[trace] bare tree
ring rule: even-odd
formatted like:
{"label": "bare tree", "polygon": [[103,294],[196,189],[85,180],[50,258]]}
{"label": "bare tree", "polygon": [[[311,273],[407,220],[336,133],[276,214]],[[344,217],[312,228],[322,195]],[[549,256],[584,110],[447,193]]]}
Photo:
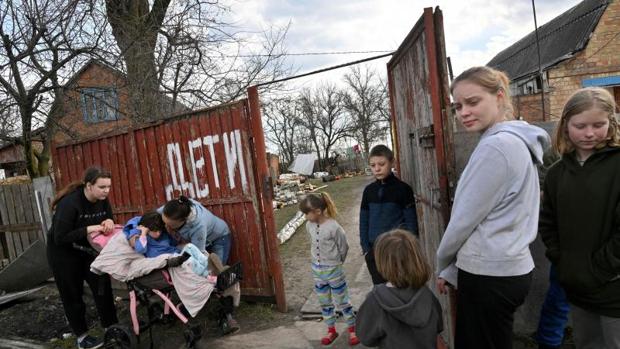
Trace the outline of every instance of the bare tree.
{"label": "bare tree", "polygon": [[[88,2],[44,0],[35,1],[5,0],[0,3],[0,84],[6,94],[19,111],[21,131],[21,142],[23,146],[27,169],[30,175],[34,177],[47,174],[47,169],[50,150],[49,140],[53,131],[54,117],[49,114],[56,92],[60,91],[60,74],[80,56],[92,51],[96,47],[101,36],[98,25],[94,25],[92,8]],[[32,132],[33,126],[44,122],[50,127],[44,138],[44,149],[39,151],[32,148]]]}
{"label": "bare tree", "polygon": [[283,164],[291,164],[299,148],[300,133],[301,119],[301,107],[298,101],[289,97],[284,98],[275,99],[266,103],[263,107],[266,136],[268,141],[278,146],[279,152],[282,157]]}
{"label": "bare tree", "polygon": [[282,45],[287,29],[266,31],[255,52],[241,52],[242,48],[253,47],[255,43],[245,41],[240,33],[235,33],[233,27],[222,20],[230,10],[215,0],[191,0],[176,2],[168,0],[106,0],[106,13],[125,65],[130,93],[131,115],[137,122],[159,116],[170,109],[161,105],[161,91],[170,94],[173,106],[180,102],[191,107],[231,101],[243,95],[247,86],[258,81],[266,81],[277,78],[289,71],[283,64]]}
{"label": "bare tree", "polygon": [[344,98],[342,92],[333,84],[325,83],[318,86],[313,90],[304,90],[300,96],[304,118],[303,125],[307,129],[314,144],[319,158],[319,164],[323,170],[327,165],[326,161],[329,157],[332,149],[339,141],[349,136],[351,131],[351,121],[349,115],[345,112],[344,105]]}
{"label": "bare tree", "polygon": [[353,66],[348,73],[344,75],[344,81],[348,88],[344,95],[344,101],[345,109],[350,113],[354,120],[354,126],[353,133],[358,142],[362,143],[364,154],[368,154],[371,141],[384,135],[389,125],[389,112],[387,104],[387,92],[385,86],[374,71],[366,67]]}
{"label": "bare tree", "polygon": [[0,89],[0,104],[0,147],[10,142],[13,142],[19,133],[19,112],[16,107],[14,100]]}

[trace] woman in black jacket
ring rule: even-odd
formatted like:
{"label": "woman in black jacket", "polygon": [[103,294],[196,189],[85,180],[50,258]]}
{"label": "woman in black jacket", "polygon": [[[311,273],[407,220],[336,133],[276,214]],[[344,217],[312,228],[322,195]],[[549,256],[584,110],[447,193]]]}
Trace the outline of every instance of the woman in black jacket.
{"label": "woman in black jacket", "polygon": [[77,338],[78,348],[97,348],[102,346],[102,341],[89,335],[85,315],[85,304],[83,300],[83,282],[87,282],[91,289],[102,326],[105,328],[117,322],[116,312],[109,275],[96,275],[90,271],[90,265],[95,257],[78,247],[88,247],[87,234],[96,231],[111,232],[114,227],[112,209],[108,199],[111,183],[111,174],[98,167],[91,167],[86,170],[82,182],[73,182],[59,192],[52,203],[53,217],[52,226],[48,234],[47,245],[48,262],[52,270],[68,322]]}

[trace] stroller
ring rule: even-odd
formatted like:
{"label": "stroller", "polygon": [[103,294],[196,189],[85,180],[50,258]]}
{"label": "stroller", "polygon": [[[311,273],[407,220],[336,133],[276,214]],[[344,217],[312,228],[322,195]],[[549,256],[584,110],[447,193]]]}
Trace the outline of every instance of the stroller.
{"label": "stroller", "polygon": [[[158,269],[149,274],[127,282],[129,293],[131,322],[131,326],[118,324],[109,327],[104,334],[104,348],[119,348],[126,349],[137,348],[142,334],[148,331],[151,349],[153,346],[152,327],[158,323],[169,323],[175,315],[185,326],[183,333],[187,348],[193,348],[195,344],[201,337],[201,329],[199,324],[192,323],[189,319],[189,315],[183,308],[181,303],[175,305],[171,298],[174,291],[170,275],[166,269]],[[214,270],[217,277],[215,288],[212,295],[225,302],[224,292],[242,279],[242,268],[240,262],[228,267],[223,267],[216,254],[209,254],[209,264],[215,266]],[[138,305],[146,307],[147,317],[143,321],[138,318]],[[184,260],[190,255],[183,255]],[[163,301],[163,309],[161,304],[159,300]]]}
{"label": "stroller", "polygon": [[[187,348],[193,348],[195,344],[201,337],[201,329],[199,325],[191,322],[189,313],[182,303],[175,304],[171,297],[175,291],[169,268],[178,267],[191,257],[188,253],[171,258],[166,261],[166,266],[152,271],[148,274],[126,281],[129,293],[131,325],[118,324],[108,327],[104,335],[104,348],[137,348],[143,333],[148,332],[150,341],[150,348],[153,348],[153,342],[152,327],[158,323],[167,323],[173,321],[175,316],[184,324],[183,333]],[[207,280],[215,285],[208,300],[215,298],[219,299],[223,310],[222,315],[231,315],[233,306],[233,299],[231,295],[236,290],[238,296],[238,286],[234,287],[242,278],[242,266],[240,262],[230,266],[224,266],[216,254],[210,253],[208,259],[208,263],[210,274]],[[94,241],[97,236],[89,236],[89,241],[93,248],[90,252],[97,255],[111,238],[120,231],[117,226],[115,232],[100,243]],[[146,318],[139,320],[138,306],[144,307],[146,311]]]}

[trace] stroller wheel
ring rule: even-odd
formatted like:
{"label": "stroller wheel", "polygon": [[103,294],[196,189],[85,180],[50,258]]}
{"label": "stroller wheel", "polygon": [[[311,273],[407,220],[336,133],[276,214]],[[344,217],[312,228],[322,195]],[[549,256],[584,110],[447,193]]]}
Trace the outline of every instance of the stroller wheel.
{"label": "stroller wheel", "polygon": [[137,339],[134,333],[128,326],[116,324],[109,327],[106,331],[104,335],[104,347],[107,348],[132,349],[137,348]]}
{"label": "stroller wheel", "polygon": [[189,348],[194,348],[197,341],[200,339],[202,335],[202,331],[201,327],[199,323],[195,323],[191,324],[188,324],[185,329],[183,334],[186,341],[186,347]]}

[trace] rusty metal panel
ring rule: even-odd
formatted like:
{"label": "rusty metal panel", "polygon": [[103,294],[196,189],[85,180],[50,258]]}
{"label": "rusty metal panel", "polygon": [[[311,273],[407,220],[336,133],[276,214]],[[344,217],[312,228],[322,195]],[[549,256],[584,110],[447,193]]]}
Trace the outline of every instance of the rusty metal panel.
{"label": "rusty metal panel", "polygon": [[[389,93],[393,124],[395,128],[398,165],[400,177],[412,186],[416,198],[421,242],[432,267],[435,263],[435,254],[449,217],[450,208],[449,191],[449,174],[453,167],[449,108],[448,85],[445,64],[445,53],[441,11],[437,8],[433,14],[432,8],[426,8],[423,15],[417,22],[388,64]],[[448,299],[441,297],[445,312],[444,319],[450,319]],[[446,328],[451,328],[451,321],[446,321]]]}
{"label": "rusty metal panel", "polygon": [[[231,261],[242,261],[244,268],[242,294],[277,299],[273,279],[281,276],[281,270],[275,269],[268,257],[277,254],[277,246],[270,243],[269,239],[275,240],[275,234],[266,234],[264,222],[270,220],[273,225],[273,215],[266,217],[260,202],[262,187],[257,184],[257,154],[252,141],[262,129],[258,130],[250,125],[250,111],[247,99],[216,108],[201,110],[180,116],[152,125],[84,142],[56,146],[53,151],[57,189],[75,180],[80,180],[83,170],[92,164],[98,164],[111,171],[113,184],[110,198],[115,214],[115,221],[122,223],[132,217],[163,205],[167,200],[183,195],[194,198],[229,224],[232,234]],[[270,250],[275,246],[275,252]]]}

